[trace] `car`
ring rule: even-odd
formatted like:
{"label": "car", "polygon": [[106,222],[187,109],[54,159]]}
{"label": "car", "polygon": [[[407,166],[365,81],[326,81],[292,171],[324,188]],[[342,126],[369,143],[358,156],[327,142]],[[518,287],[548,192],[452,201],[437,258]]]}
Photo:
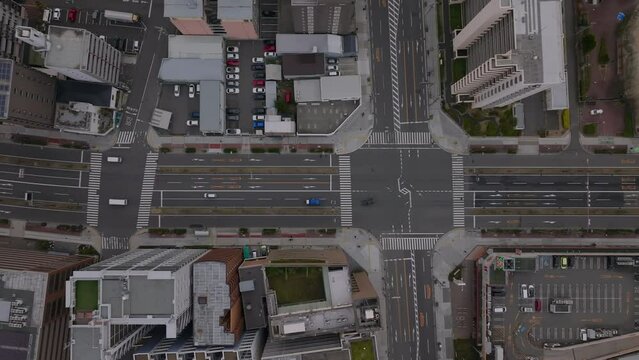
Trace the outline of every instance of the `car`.
{"label": "car", "polygon": [[258,86],[263,87],[265,85],[265,81],[263,80],[259,80],[259,79],[257,80],[253,80],[253,86]]}
{"label": "car", "polygon": [[374,199],[371,197],[364,199],[361,201],[361,205],[363,206],[367,206],[372,205],[375,203]]}
{"label": "car", "polygon": [[68,10],[67,18],[69,22],[75,22],[77,18],[78,10],[77,8],[72,8]]}
{"label": "car", "polygon": [[236,128],[234,129],[226,129],[226,134],[229,135],[241,135],[241,130]]}
{"label": "car", "polygon": [[252,118],[253,121],[256,121],[265,120],[265,115],[253,115]]}
{"label": "car", "polygon": [[200,92],[200,85],[198,82],[196,85],[196,92],[199,96]]}
{"label": "car", "polygon": [[238,108],[227,108],[226,110],[226,114],[229,115],[236,115],[240,114],[240,109]]}
{"label": "car", "polygon": [[568,257],[564,256],[561,256],[560,259],[560,268],[563,269],[567,269],[569,265],[569,262]]}
{"label": "car", "polygon": [[226,77],[224,77],[228,80],[238,80],[240,79],[239,74],[226,74]]}
{"label": "car", "polygon": [[583,329],[583,328],[579,330],[579,338],[583,341],[587,341],[588,339],[587,333],[586,329]]}
{"label": "car", "polygon": [[187,126],[198,126],[199,124],[199,120],[198,120],[190,119],[192,120],[187,120],[186,123]]}
{"label": "car", "polygon": [[98,19],[100,14],[100,11],[96,9],[96,10],[93,11],[91,16],[94,21]]}
{"label": "car", "polygon": [[275,44],[265,44],[263,50],[267,52],[274,52],[276,49]]}
{"label": "car", "polygon": [[175,84],[174,87],[174,95],[175,97],[179,97],[180,95],[180,86],[179,84]]}
{"label": "car", "polygon": [[590,112],[591,115],[599,115],[603,114],[603,110],[601,109],[592,109]]}
{"label": "car", "polygon": [[340,76],[340,72],[338,71],[331,71],[327,73],[329,74],[327,75],[332,76]]}
{"label": "car", "polygon": [[253,71],[258,70],[263,70],[265,69],[265,65],[263,64],[253,64],[251,67],[251,68]]}
{"label": "car", "polygon": [[230,59],[239,60],[239,54],[235,53],[227,53],[227,57],[225,58]]}
{"label": "car", "polygon": [[193,84],[189,84],[188,88],[189,90],[189,98],[194,98],[195,96],[195,85]]}
{"label": "car", "polygon": [[263,129],[264,127],[264,121],[260,121],[262,120],[258,121],[253,121],[253,128],[256,129]]}
{"label": "car", "polygon": [[328,71],[335,71],[339,70],[338,66],[336,65],[328,65],[327,68]]}
{"label": "car", "polygon": [[227,81],[226,84],[227,87],[239,87],[239,81]]}
{"label": "car", "polygon": [[226,49],[227,53],[238,53],[239,51],[239,47],[233,46],[227,46]]}
{"label": "car", "polygon": [[191,117],[196,118],[194,119],[199,119],[200,117],[200,115],[199,111],[193,111],[195,112],[191,112]]}
{"label": "car", "polygon": [[274,39],[267,39],[263,40],[263,42],[265,45],[271,45],[275,46],[276,42]]}
{"label": "car", "polygon": [[639,274],[635,274],[634,273],[633,278],[635,282],[639,282]]}
{"label": "car", "polygon": [[106,36],[105,35],[101,35],[100,34],[99,39],[106,41]]}
{"label": "car", "polygon": [[266,51],[268,52],[264,52],[264,57],[277,57],[277,56],[276,52],[270,51]]}
{"label": "car", "polygon": [[262,57],[253,57],[252,59],[252,63],[264,63],[264,58]]}
{"label": "car", "polygon": [[202,196],[206,199],[212,199],[217,197],[218,196],[214,193],[204,193],[204,196]]}
{"label": "car", "polygon": [[259,115],[263,115],[266,114],[266,109],[264,108],[254,108],[253,110],[253,114]]}
{"label": "car", "polygon": [[262,12],[262,16],[267,17],[273,17],[277,16],[276,12],[271,10],[263,10]]}
{"label": "car", "polygon": [[253,89],[253,93],[265,93],[265,88],[261,87],[254,87]]}
{"label": "car", "polygon": [[339,62],[337,58],[327,58],[327,60],[326,60],[328,64],[338,64],[338,62]]}
{"label": "car", "polygon": [[133,52],[138,52],[139,50],[139,41],[137,40],[136,39],[133,43],[133,49],[132,47]]}
{"label": "car", "polygon": [[239,73],[240,71],[239,67],[226,67],[226,73]]}
{"label": "car", "polygon": [[528,288],[528,295],[530,298],[534,298],[535,294],[535,290],[534,285],[529,285]]}
{"label": "car", "polygon": [[523,299],[527,299],[528,297],[528,288],[526,284],[522,284],[521,287],[521,294]]}
{"label": "car", "polygon": [[265,79],[265,72],[263,71],[257,71],[253,73],[253,77],[256,79]]}
{"label": "car", "polygon": [[508,309],[504,306],[497,306],[499,307],[494,307],[493,310],[494,313],[505,313],[507,310]]}
{"label": "car", "polygon": [[539,310],[540,312],[542,307],[542,303],[541,299],[535,299],[534,303],[535,311],[539,312]]}
{"label": "car", "polygon": [[254,100],[265,100],[265,94],[254,94],[253,97]]}
{"label": "car", "polygon": [[230,59],[226,61],[226,64],[229,66],[238,66],[240,65],[239,60],[236,60]]}
{"label": "car", "polygon": [[61,19],[61,9],[59,8],[55,8],[53,11],[53,20],[58,21]]}
{"label": "car", "polygon": [[319,206],[320,204],[320,199],[316,198],[310,198],[305,201],[305,202],[307,206]]}
{"label": "car", "polygon": [[240,89],[236,87],[232,87],[234,88],[227,88],[226,91],[227,94],[238,94],[240,93]]}
{"label": "car", "polygon": [[239,115],[227,115],[226,120],[233,121],[239,121]]}

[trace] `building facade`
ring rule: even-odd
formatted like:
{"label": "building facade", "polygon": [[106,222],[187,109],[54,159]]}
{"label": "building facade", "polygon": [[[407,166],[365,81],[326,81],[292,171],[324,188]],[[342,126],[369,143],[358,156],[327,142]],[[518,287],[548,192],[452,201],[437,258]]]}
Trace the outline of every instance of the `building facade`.
{"label": "building facade", "polygon": [[27,24],[26,13],[21,5],[11,0],[0,0],[0,19],[2,19],[0,26],[0,57],[20,61],[22,54],[22,45],[15,37],[15,27]]}
{"label": "building facade", "polygon": [[568,103],[565,66],[562,4],[560,0],[533,0],[524,2],[509,0],[485,0],[473,1],[467,0],[462,3],[466,26],[455,34],[453,45],[456,57],[466,58],[467,74],[451,86],[451,92],[461,102],[470,102],[474,108],[488,108],[506,106],[529,96],[546,91],[546,105],[549,110],[568,108]]}

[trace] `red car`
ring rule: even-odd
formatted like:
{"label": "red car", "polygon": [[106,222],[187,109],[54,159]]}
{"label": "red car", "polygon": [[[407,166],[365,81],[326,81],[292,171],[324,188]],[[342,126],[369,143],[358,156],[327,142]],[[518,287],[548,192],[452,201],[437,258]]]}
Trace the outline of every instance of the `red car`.
{"label": "red car", "polygon": [[541,300],[539,299],[535,299],[535,303],[534,301],[535,307],[535,311],[539,312],[540,310],[541,312]]}
{"label": "red car", "polygon": [[275,45],[265,45],[264,47],[264,51],[269,52],[275,52],[276,50],[276,49]]}
{"label": "red car", "polygon": [[230,66],[239,66],[239,60],[235,60],[231,59],[229,60],[227,60],[226,64]]}
{"label": "red car", "polygon": [[289,91],[285,91],[284,95],[284,99],[286,103],[290,103],[291,99],[291,92]]}
{"label": "red car", "polygon": [[265,86],[265,80],[253,80],[253,86],[257,87],[261,87]]}
{"label": "red car", "polygon": [[67,17],[69,22],[75,22],[77,18],[78,9],[76,8],[72,8],[68,10],[68,15]]}

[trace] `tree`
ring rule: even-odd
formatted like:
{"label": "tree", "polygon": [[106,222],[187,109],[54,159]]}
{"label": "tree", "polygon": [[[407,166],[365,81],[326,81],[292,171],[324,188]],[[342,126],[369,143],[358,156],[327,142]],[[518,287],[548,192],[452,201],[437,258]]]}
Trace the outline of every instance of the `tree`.
{"label": "tree", "polygon": [[597,43],[594,35],[588,31],[586,31],[583,36],[582,39],[582,48],[584,55],[586,55],[590,53],[593,49],[595,49]]}
{"label": "tree", "polygon": [[607,49],[606,43],[604,38],[602,37],[600,40],[600,42],[598,54],[598,61],[599,65],[603,66],[608,64],[610,60]]}

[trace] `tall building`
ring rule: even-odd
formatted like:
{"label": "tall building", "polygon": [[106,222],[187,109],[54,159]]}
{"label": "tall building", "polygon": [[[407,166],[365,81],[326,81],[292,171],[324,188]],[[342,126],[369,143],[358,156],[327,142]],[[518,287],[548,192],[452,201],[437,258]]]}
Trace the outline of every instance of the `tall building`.
{"label": "tall building", "polygon": [[568,108],[568,101],[564,52],[563,13],[561,0],[535,0],[525,1],[503,0],[469,0],[462,3],[466,26],[456,33],[453,42],[453,48],[457,57],[466,57],[468,73],[450,87],[459,102],[471,102],[473,108],[487,108],[505,106],[542,91],[546,91],[546,103],[549,110]]}
{"label": "tall building", "polygon": [[94,262],[93,257],[50,254],[36,251],[2,248],[0,252],[0,359],[23,360],[64,360],[69,359],[68,344],[68,312],[65,306],[65,282],[74,270],[78,270]]}
{"label": "tall building", "polygon": [[355,23],[354,19],[355,15],[354,1],[350,0],[291,0],[291,7],[294,31],[297,33],[318,34],[338,34],[343,35],[350,34],[355,32]]}
{"label": "tall building", "polygon": [[22,54],[22,47],[20,42],[15,37],[15,27],[27,24],[26,13],[22,6],[14,1],[10,0],[0,0],[0,18],[2,21],[0,24],[0,57],[20,61]]}
{"label": "tall building", "polygon": [[14,35],[19,39],[31,45],[36,52],[42,53],[45,67],[48,71],[42,70],[53,75],[61,74],[75,80],[118,84],[121,64],[121,53],[102,39],[85,29],[56,26],[49,26],[47,35],[30,27],[18,26]]}
{"label": "tall building", "polygon": [[71,313],[71,325],[70,360],[118,360],[125,354],[143,337],[158,326],[164,327],[164,338],[176,338],[190,322],[192,317],[191,296],[191,276],[192,264],[206,251],[191,249],[142,249],[128,252],[74,272],[66,287],[67,303]]}

